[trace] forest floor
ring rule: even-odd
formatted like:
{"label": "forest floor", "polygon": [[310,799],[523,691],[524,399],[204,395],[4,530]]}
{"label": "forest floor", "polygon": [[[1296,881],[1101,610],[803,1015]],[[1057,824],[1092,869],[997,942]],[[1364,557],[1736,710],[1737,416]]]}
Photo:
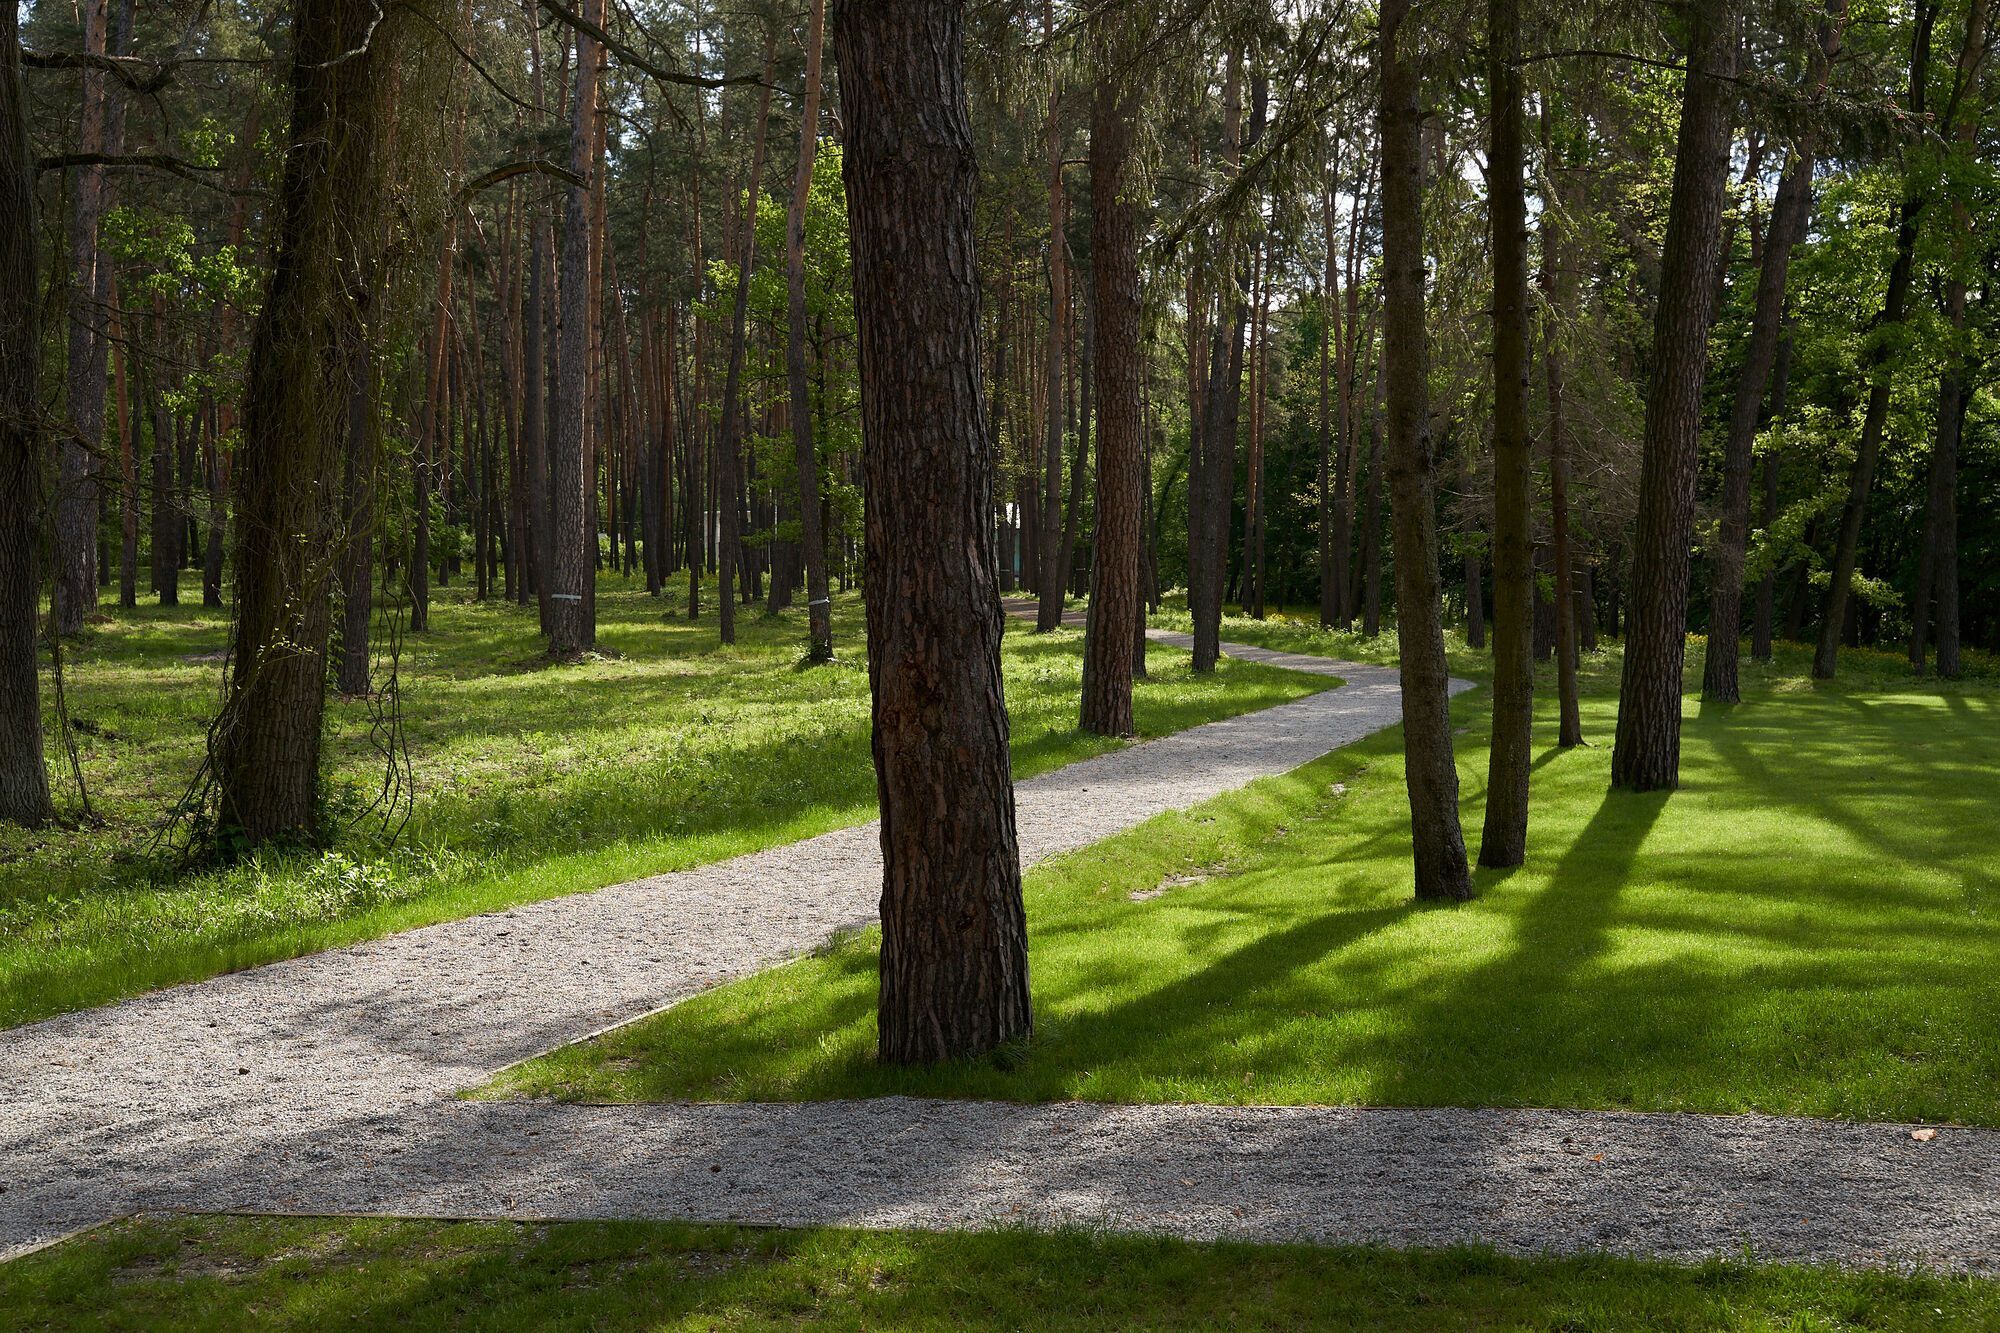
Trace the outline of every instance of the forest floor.
{"label": "forest floor", "polygon": [[[1037,1020],[1033,1039],[992,1059],[904,1071],[874,1061],[875,931],[507,1073],[502,1093],[581,1100],[818,1100],[898,1094],[1030,1101],[1531,1107],[1770,1114],[2000,1126],[2000,853],[1991,834],[2000,799],[2000,692],[1986,685],[1882,684],[1863,677],[1816,689],[1778,666],[1749,677],[1741,706],[1688,708],[1679,792],[1641,796],[1608,791],[1615,658],[1595,660],[1582,703],[1586,748],[1556,750],[1552,699],[1538,709],[1528,864],[1513,872],[1477,871],[1475,902],[1445,911],[1412,904],[1400,732],[1381,732],[1306,766],[1039,865],[1025,882]],[[1488,695],[1479,691],[1455,703],[1464,828],[1475,851],[1486,772]],[[1269,640],[1292,647],[1309,637],[1277,631]]]}
{"label": "forest floor", "polygon": [[[228,627],[221,611],[201,608],[198,578],[184,576],[180,608],[145,607],[99,617],[66,652],[66,697],[92,814],[83,818],[70,782],[67,824],[35,833],[0,826],[0,1028],[168,985],[440,921],[723,859],[871,819],[875,800],[859,596],[842,594],[834,603],[838,662],[821,668],[799,668],[804,611],[741,614],[735,647],[717,645],[711,587],[703,619],[686,621],[683,586],[662,602],[613,574],[599,581],[600,654],[578,665],[547,665],[531,608],[473,601],[463,584],[436,591],[430,632],[402,637],[397,708],[383,698],[330,701],[327,802],[344,829],[323,853],[258,856],[225,868],[182,865],[162,820],[200,768],[207,725],[218,702]],[[1075,728],[1080,661],[1073,632],[1045,640],[1011,624],[1003,660],[1017,774],[1030,777],[1118,745]],[[1140,734],[1153,737],[1299,697],[1323,685],[1295,673],[1235,662],[1213,678],[1195,677],[1182,654],[1158,649],[1134,703]],[[382,741],[395,735],[406,799],[389,827],[367,809],[388,772]]]}
{"label": "forest floor", "polygon": [[[129,1206],[510,1217],[528,1224],[219,1218],[125,1222],[0,1268],[0,1299],[19,1294],[32,1323],[188,1326],[234,1319],[517,1327],[587,1309],[590,1323],[949,1322],[1249,1322],[1336,1316],[1384,1327],[1991,1327],[1999,1297],[1988,1282],[1728,1262],[1685,1267],[1588,1257],[1592,1250],[1988,1270],[2000,1239],[2000,1133],[1872,1122],[1899,1116],[1991,1125],[1993,1017],[1992,854],[1982,844],[2000,750],[2000,701],[1980,683],[1941,690],[1864,670],[1832,689],[1795,682],[1780,659],[1740,709],[1690,717],[1686,788],[1671,798],[1606,798],[1599,749],[1540,757],[1536,836],[1550,868],[1482,878],[1482,900],[1462,910],[1410,909],[1394,730],[1092,847],[1088,830],[1023,819],[1058,857],[1029,875],[1039,1030],[1024,1046],[905,1085],[862,1065],[852,966],[862,935],[511,1072],[498,1087],[571,1097],[869,1098],[747,1105],[430,1100],[505,1048],[533,1052],[563,1039],[541,995],[603,980],[500,964],[522,993],[413,993],[407,968],[464,978],[465,960],[414,935],[148,998],[130,1012],[200,1007],[271,1027],[257,985],[301,993],[286,969],[375,975],[350,1001],[301,1009],[236,1071],[193,1069],[149,1038],[158,1082],[71,1163],[32,1122],[2,1147],[53,1165],[0,1214],[99,1194],[123,1172],[154,1180]],[[609,946],[638,900],[613,891],[442,928],[520,956]],[[774,924],[696,887],[704,871],[649,934],[684,973],[684,937]],[[1172,1236],[1439,1246],[1476,1239],[1517,1255],[1220,1247],[1104,1235],[1099,1227]],[[1358,695],[1349,687],[1210,730],[1228,746],[1300,744],[1290,713]],[[1791,1110],[1847,1120],[1516,1109],[1394,1109],[1423,1103]],[[413,1066],[379,1090],[419,1115],[375,1113],[370,1083],[338,1084],[348,1045]],[[783,1232],[534,1222],[543,1217],[653,1217],[892,1230]],[[1483,777],[1483,694],[1459,701],[1469,830]],[[1307,652],[1350,643],[1295,626],[1231,622],[1224,635]],[[95,1098],[104,1043],[82,1040],[51,1109]],[[1586,730],[1607,738],[1615,656],[1589,663]],[[181,1083],[265,1104],[250,1120],[188,1105]],[[169,1024],[191,1053],[237,1040],[190,1010]],[[922,1237],[894,1231],[997,1225],[1093,1230]],[[149,1129],[126,1121],[169,1091],[181,1114]],[[820,931],[803,895],[784,931]],[[1064,772],[1063,810],[1096,783]],[[729,1042],[727,1069],[687,1047]],[[25,1033],[58,1040],[83,1014]],[[1382,657],[1388,638],[1344,655]]]}
{"label": "forest floor", "polygon": [[0,1267],[0,1302],[25,1328],[322,1329],[337,1327],[402,1330],[837,1328],[1337,1328],[1439,1333],[1449,1330],[1892,1330],[1989,1329],[2000,1323],[2000,1284],[1932,1276],[1716,1261],[1692,1268],[1614,1258],[1527,1259],[1474,1250],[1416,1252],[1187,1242],[1087,1233],[942,1234],[888,1231],[747,1229],[630,1222],[521,1223],[265,1218],[177,1218],[124,1221],[77,1242]]}

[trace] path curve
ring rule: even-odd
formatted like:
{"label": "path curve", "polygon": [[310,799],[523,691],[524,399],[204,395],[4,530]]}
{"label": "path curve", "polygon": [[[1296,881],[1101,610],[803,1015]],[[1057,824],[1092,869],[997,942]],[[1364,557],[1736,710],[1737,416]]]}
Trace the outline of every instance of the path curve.
{"label": "path curve", "polygon": [[[286,1198],[290,1182],[338,1161],[340,1144],[392,1142],[407,1128],[449,1117],[452,1093],[485,1081],[498,1069],[816,948],[837,931],[873,921],[881,882],[878,836],[873,822],[714,864],[437,925],[139,996],[129,1001],[0,1032],[0,1258],[136,1206],[204,1206]],[[1397,721],[1400,695],[1394,670],[1240,647],[1234,655],[1344,680],[1338,688],[1095,757],[1017,784],[1017,826],[1024,863],[1093,843],[1166,811],[1187,808],[1263,776],[1288,770]]]}
{"label": "path curve", "polygon": [[[532,1218],[620,1217],[935,1228],[1085,1225],[1188,1237],[1427,1245],[1482,1241],[1513,1252],[1604,1250],[1680,1258],[1737,1254],[1866,1265],[2000,1272],[2000,1132],[1947,1128],[1920,1142],[1908,1127],[1778,1118],[1524,1110],[999,1104],[898,1098],[816,1104],[595,1106],[459,1102],[450,1095],[510,1063],[792,956],[871,916],[880,870],[872,824],[701,868],[434,927],[182,987],[0,1035],[0,1258],[110,1215],[172,1209]],[[1023,859],[1037,860],[1302,763],[1396,721],[1400,701],[1394,670],[1227,645],[1230,655],[1344,678],[1339,689],[1095,758],[1018,787]]]}

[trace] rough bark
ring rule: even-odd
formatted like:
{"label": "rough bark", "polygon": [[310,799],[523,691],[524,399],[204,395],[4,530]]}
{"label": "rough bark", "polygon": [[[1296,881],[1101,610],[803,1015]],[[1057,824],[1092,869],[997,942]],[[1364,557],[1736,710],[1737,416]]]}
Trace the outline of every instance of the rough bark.
{"label": "rough bark", "polygon": [[979,276],[973,250],[976,165],[965,98],[960,4],[934,0],[848,0],[835,12],[859,354],[866,494],[865,598],[884,872],[878,1050],[886,1063],[917,1064],[974,1055],[1028,1034],[1031,1027],[1025,929],[999,649],[1002,631],[990,514],[995,459],[980,395]]}
{"label": "rough bark", "polygon": [[316,832],[316,796],[346,413],[351,359],[363,336],[367,262],[357,252],[363,238],[377,235],[379,149],[396,20],[367,0],[298,0],[294,11],[290,130],[274,231],[272,273],[250,350],[236,531],[237,611],[230,682],[211,757],[220,789],[219,823],[252,843],[312,837]]}
{"label": "rough bark", "polygon": [[1378,121],[1383,162],[1383,356],[1388,465],[1395,536],[1397,600],[1406,784],[1411,811],[1416,895],[1421,900],[1463,901],[1473,894],[1458,813],[1458,780],[1453,753],[1448,674],[1442,629],[1428,379],[1429,359],[1425,312],[1419,82],[1403,31],[1411,0],[1385,0],[1380,9]]}
{"label": "rough bark", "polygon": [[1645,418],[1638,522],[1631,559],[1630,606],[1612,772],[1613,785],[1639,791],[1675,788],[1678,784],[1689,549],[1694,510],[1701,400],[1728,149],[1736,0],[1697,0],[1692,6],[1692,26],[1654,332],[1653,365]]}
{"label": "rough bark", "polygon": [[1096,394],[1098,398],[1095,549],[1080,719],[1082,729],[1103,735],[1132,735],[1132,684],[1135,656],[1142,641],[1131,627],[1143,624],[1141,557],[1146,480],[1141,401],[1143,366],[1138,203],[1131,171],[1135,132],[1135,98],[1121,77],[1122,46],[1101,35],[1095,44],[1100,56],[1091,114],[1091,238]]}
{"label": "rough bark", "polygon": [[[601,46],[586,33],[576,34],[569,167],[576,182],[565,190],[557,292],[557,346],[553,435],[549,447],[548,471],[551,499],[549,574],[548,652],[556,660],[573,658],[584,652],[591,640],[589,584],[594,580],[595,535],[591,523],[592,474],[586,418],[592,406],[587,392],[590,360],[591,218],[592,184],[596,167],[596,120]],[[582,15],[590,24],[601,22],[602,0],[582,0]]]}
{"label": "rough bark", "polygon": [[28,131],[28,107],[22,80],[17,5],[0,8],[0,819],[32,826],[45,822],[53,813],[44,756],[39,697],[35,548],[42,525],[42,435],[37,378],[41,349],[36,242],[35,175]]}
{"label": "rough bark", "polygon": [[1494,498],[1493,557],[1493,707],[1487,790],[1479,865],[1500,868],[1519,866],[1525,858],[1533,718],[1533,617],[1535,584],[1531,524],[1532,457],[1528,412],[1528,307],[1525,164],[1521,78],[1517,61],[1520,44],[1519,0],[1488,0],[1487,80],[1489,93],[1488,219],[1493,268],[1492,330]]}

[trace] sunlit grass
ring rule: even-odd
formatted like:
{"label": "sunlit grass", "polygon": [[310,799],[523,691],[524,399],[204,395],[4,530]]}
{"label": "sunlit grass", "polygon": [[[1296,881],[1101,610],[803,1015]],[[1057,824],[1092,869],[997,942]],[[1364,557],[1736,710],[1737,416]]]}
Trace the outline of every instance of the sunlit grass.
{"label": "sunlit grass", "polygon": [[617,1330],[774,1328],[1331,1328],[1397,1330],[1702,1330],[1991,1329],[2000,1319],[2000,1286],[1988,1281],[1734,1261],[1685,1266],[1603,1257],[1521,1259],[1475,1249],[1421,1252],[1184,1242],[1082,1232],[941,1234],[878,1231],[741,1229],[633,1222],[527,1224],[328,1219],[157,1218],[116,1224],[0,1268],[0,1301],[18,1328],[515,1330],[559,1327]]}
{"label": "sunlit grass", "polygon": [[[2000,857],[1992,811],[2000,808],[2000,697],[1987,688],[1804,688],[1758,676],[1743,706],[1705,709],[1689,698],[1681,790],[1670,796],[1609,793],[1609,748],[1617,701],[1604,687],[1583,700],[1589,748],[1559,753],[1547,699],[1539,715],[1528,865],[1514,873],[1477,872],[1478,901],[1459,909],[1414,907],[1399,732],[1383,733],[1311,765],[1048,863],[1028,878],[1036,1032],[1004,1057],[903,1073],[874,1062],[875,934],[783,968],[718,989],[598,1041],[556,1052],[507,1076],[499,1092],[593,1099],[806,1099],[903,1093],[1012,1099],[1563,1106],[2000,1122]],[[1486,764],[1486,691],[1463,695],[1455,707],[1466,837],[1476,849]]]}
{"label": "sunlit grass", "polygon": [[[36,833],[0,827],[0,1025],[393,930],[694,865],[870,819],[876,795],[867,739],[868,693],[858,596],[835,599],[836,663],[803,668],[804,612],[740,616],[738,645],[719,647],[712,613],[695,623],[617,576],[600,580],[600,656],[575,665],[547,665],[531,609],[472,601],[462,586],[438,591],[430,633],[405,638],[399,660],[401,744],[415,789],[393,843],[375,817],[360,818],[322,855],[267,856],[219,871],[180,874],[153,839],[197,768],[219,694],[227,625],[220,612],[150,607],[102,618],[68,649],[67,698],[95,821],[84,821],[73,787],[67,792],[68,825]],[[1037,636],[1010,622],[1003,660],[1017,775],[1032,775],[1118,744],[1076,730],[1081,632]],[[1153,736],[1324,689],[1326,680],[1235,663],[1211,678],[1194,677],[1181,653],[1156,649],[1134,703],[1139,731]],[[327,733],[328,793],[335,810],[360,812],[385,774],[380,702],[333,699]]]}

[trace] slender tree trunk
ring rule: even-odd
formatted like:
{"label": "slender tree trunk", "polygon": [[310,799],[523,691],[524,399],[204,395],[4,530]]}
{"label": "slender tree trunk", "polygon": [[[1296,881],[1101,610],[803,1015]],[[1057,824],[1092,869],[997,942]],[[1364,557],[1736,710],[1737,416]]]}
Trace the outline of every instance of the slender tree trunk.
{"label": "slender tree trunk", "polygon": [[[1775,563],[1767,562],[1757,588],[1752,619],[1752,656],[1755,661],[1768,662],[1772,657],[1772,629],[1777,569]],[[1770,417],[1774,421],[1784,420],[1793,340],[1788,326],[1781,339],[1772,372]],[[1763,461],[1761,484],[1762,492],[1760,524],[1766,532],[1770,531],[1778,515],[1780,457],[1773,451]]]}
{"label": "slender tree trunk", "polygon": [[1631,599],[1612,772],[1613,785],[1642,792],[1678,786],[1689,547],[1693,520],[1702,392],[1729,140],[1730,79],[1736,40],[1736,0],[1694,0],[1678,146],[1662,259],[1661,293],[1655,320],[1654,359],[1645,423],[1638,523],[1631,564]]}
{"label": "slender tree trunk", "polygon": [[1489,228],[1494,284],[1492,328],[1494,499],[1493,558],[1494,607],[1492,728],[1487,793],[1478,864],[1498,868],[1521,866],[1526,852],[1533,715],[1533,625],[1535,585],[1532,532],[1532,450],[1528,416],[1528,307],[1524,139],[1521,77],[1519,72],[1520,24],[1519,0],[1488,0],[1489,161],[1487,170]]}
{"label": "slender tree trunk", "polygon": [[[1814,678],[1831,679],[1836,674],[1839,646],[1848,621],[1848,601],[1859,552],[1860,539],[1889,410],[1893,376],[1894,340],[1905,319],[1921,217],[1926,201],[1921,185],[1906,172],[1904,195],[1898,209],[1895,246],[1884,302],[1871,333],[1872,343],[1866,358],[1869,395],[1836,539],[1827,595],[1812,668]],[[1918,0],[1910,68],[1909,110],[1914,121],[1922,124],[1928,114],[1926,106],[1932,31],[1940,5]]]}
{"label": "slender tree trunk", "polygon": [[[1731,703],[1740,700],[1739,651],[1743,573],[1748,543],[1752,452],[1769,379],[1781,340],[1789,259],[1793,247],[1804,235],[1812,206],[1812,177],[1816,154],[1815,136],[1809,131],[1801,135],[1781,176],[1762,249],[1750,338],[1731,416],[1725,446],[1718,540],[1712,554],[1709,627],[1704,652],[1703,698]],[[1816,101],[1842,42],[1845,0],[1831,0],[1813,54],[1810,94]]]}
{"label": "slender tree trunk", "polygon": [[[177,606],[182,527],[175,474],[178,451],[172,415],[161,387],[154,384],[150,408],[153,430],[151,477],[152,500],[151,559],[153,589],[161,606]],[[156,314],[156,329],[162,325]]]}
{"label": "slender tree trunk", "polygon": [[1487,639],[1484,612],[1483,579],[1483,564],[1476,549],[1468,549],[1464,556],[1463,571],[1464,593],[1466,604],[1466,634],[1468,646],[1476,651],[1487,647]]}
{"label": "slender tree trunk", "polygon": [[39,700],[36,547],[43,524],[41,404],[37,384],[41,345],[34,162],[30,150],[27,102],[21,76],[18,5],[0,7],[0,820],[37,827],[53,815],[44,754]]}
{"label": "slender tree trunk", "polygon": [[119,605],[126,609],[136,608],[138,548],[139,485],[135,448],[140,409],[133,400],[138,376],[127,377],[122,319],[114,293],[111,312],[111,335],[115,360],[115,399],[118,415],[120,478],[120,556]]}
{"label": "slender tree trunk", "polygon": [[1338,622],[1340,600],[1334,554],[1336,498],[1335,433],[1331,407],[1332,326],[1337,317],[1339,303],[1336,238],[1337,191],[1339,146],[1336,140],[1323,200],[1323,220],[1325,259],[1321,289],[1318,402],[1319,422],[1318,492],[1319,554],[1319,617],[1321,628],[1333,628]]}
{"label": "slender tree trunk", "polygon": [[1425,321],[1421,125],[1418,76],[1403,44],[1411,0],[1383,0],[1379,13],[1379,127],[1382,156],[1383,373],[1396,559],[1397,605],[1406,783],[1411,811],[1416,895],[1421,900],[1466,900],[1473,894],[1458,812],[1458,780],[1453,753],[1448,672],[1442,630],[1428,380],[1429,358]]}
{"label": "slender tree trunk", "polygon": [[1090,464],[1091,423],[1094,364],[1094,316],[1087,310],[1083,322],[1078,378],[1079,420],[1063,515],[1061,548],[1058,564],[1065,591],[1071,590],[1075,582],[1075,553],[1080,533],[1081,511]]}
{"label": "slender tree trunk", "polygon": [[1380,634],[1382,577],[1381,562],[1383,486],[1383,426],[1380,400],[1383,396],[1382,369],[1378,362],[1376,377],[1377,410],[1369,416],[1369,444],[1362,544],[1362,616],[1364,637],[1373,638]]}
{"label": "slender tree trunk", "polygon": [[[98,456],[102,443],[106,389],[106,343],[102,329],[100,262],[97,234],[106,191],[106,171],[99,165],[73,169],[69,181],[68,239],[70,268],[68,299],[66,383],[67,421],[60,443],[53,546],[52,617],[58,634],[74,635],[97,604],[96,549]],[[105,141],[106,104],[120,84],[89,67],[80,76],[79,148],[88,153],[112,149]],[[101,57],[107,53],[107,0],[84,0],[79,6],[84,54]]]}
{"label": "slender tree trunk", "polygon": [[373,357],[364,338],[350,353],[348,369],[348,406],[344,476],[344,562],[341,580],[343,597],[341,653],[337,666],[336,689],[347,696],[366,695],[370,690],[373,577],[373,503],[377,452]]}
{"label": "slender tree trunk", "polygon": [[[1965,268],[1970,258],[1973,220],[1961,186],[1952,199],[1952,266],[1945,283],[1943,311],[1954,342],[1940,377],[1933,444],[1927,480],[1926,517],[1918,587],[1912,601],[1910,659],[1919,672],[1924,668],[1926,631],[1931,617],[1935,618],[1938,675],[1951,680],[1960,677],[1960,601],[1957,544],[1957,483],[1958,455],[1969,398],[1966,385],[1976,382],[1976,369],[1963,350],[1968,294]],[[1988,0],[1971,0],[1959,66],[1956,95],[1962,100],[1951,131],[1959,152],[1968,153],[1975,140],[1984,100],[1976,82],[1986,43]]]}
{"label": "slender tree trunk", "polygon": [[[812,413],[806,363],[805,224],[815,157],[820,94],[824,0],[811,0],[808,23],[804,105],[801,115],[800,144],[787,225],[787,278],[789,337],[786,355],[792,429],[799,490],[801,545],[808,602],[808,661],[827,661],[833,656],[819,462],[812,431]],[[996,369],[996,404],[999,373]]]}
{"label": "slender tree trunk", "polygon": [[1136,655],[1142,654],[1144,610],[1140,595],[1144,505],[1147,485],[1142,439],[1142,294],[1138,258],[1140,226],[1131,166],[1136,133],[1137,91],[1130,85],[1129,54],[1114,33],[1121,19],[1109,14],[1098,20],[1093,34],[1096,74],[1091,113],[1091,267],[1096,391],[1099,398],[1094,554],[1080,721],[1083,729],[1105,736],[1133,734],[1132,689]]}
{"label": "slender tree trunk", "polygon": [[1583,744],[1578,689],[1579,644],[1578,597],[1575,582],[1576,559],[1571,540],[1569,490],[1571,475],[1567,384],[1562,345],[1563,327],[1574,307],[1575,275],[1564,253],[1564,241],[1556,185],[1556,167],[1549,123],[1553,109],[1545,105],[1542,118],[1545,183],[1544,205],[1540,217],[1543,268],[1542,281],[1546,304],[1543,326],[1544,375],[1548,410],[1551,540],[1555,569],[1555,628],[1558,689],[1558,747],[1566,749]]}
{"label": "slender tree trunk", "polygon": [[[1047,389],[1039,550],[1037,632],[1048,632],[1060,627],[1066,592],[1060,535],[1064,422],[1064,367],[1070,297],[1066,249],[1067,212],[1063,176],[1064,137],[1059,119],[1060,93],[1059,79],[1052,72],[1045,129],[1047,195],[1049,211],[1048,269],[1049,277],[1049,312],[1045,367]],[[1043,0],[1043,34],[1045,42],[1053,40],[1053,0]]]}
{"label": "slender tree trunk", "polygon": [[398,19],[367,0],[297,0],[293,32],[290,130],[275,225],[272,274],[250,351],[236,534],[237,608],[231,679],[211,753],[220,789],[219,823],[255,843],[311,837],[317,832],[317,792],[331,588],[335,575],[343,440],[351,360],[363,340],[367,262],[356,251],[363,238],[378,235],[380,145]]}
{"label": "slender tree trunk", "polygon": [[[575,47],[569,169],[578,182],[565,189],[563,228],[557,290],[558,336],[554,434],[548,454],[552,507],[549,609],[549,655],[557,660],[573,658],[584,652],[592,639],[588,583],[594,581],[595,535],[591,523],[593,476],[589,455],[588,418],[593,406],[588,397],[590,337],[591,206],[596,157],[596,126],[600,46],[589,34],[578,32]],[[582,16],[593,25],[602,21],[602,0],[582,0]]]}
{"label": "slender tree trunk", "polygon": [[878,1034],[884,1062],[916,1065],[975,1055],[1028,1035],[1031,1028],[1025,926],[999,651],[1002,629],[990,523],[994,455],[980,395],[979,282],[972,241],[976,166],[965,99],[960,4],[935,0],[843,0],[836,18],[858,337],[866,490],[865,597],[884,874]]}
{"label": "slender tree trunk", "polygon": [[721,643],[734,644],[737,573],[742,560],[742,499],[738,491],[742,469],[740,439],[742,382],[745,353],[749,291],[756,255],[755,217],[762,188],[775,43],[775,29],[767,42],[763,78],[755,127],[752,162],[738,258],[738,278],[722,407],[719,469],[723,480],[718,501],[722,520],[720,539],[718,600]]}

